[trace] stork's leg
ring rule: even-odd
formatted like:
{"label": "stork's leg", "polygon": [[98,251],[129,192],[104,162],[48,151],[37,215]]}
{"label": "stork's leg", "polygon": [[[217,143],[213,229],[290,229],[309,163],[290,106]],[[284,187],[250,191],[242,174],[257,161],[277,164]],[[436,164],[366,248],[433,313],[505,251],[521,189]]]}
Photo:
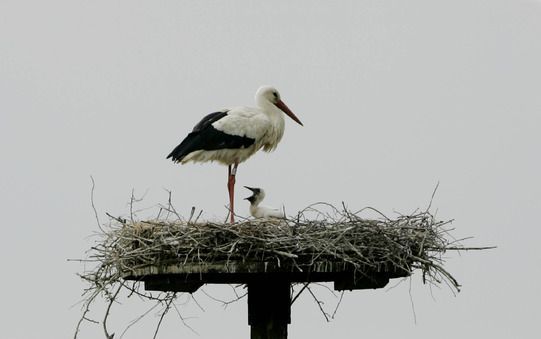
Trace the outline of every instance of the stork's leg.
{"label": "stork's leg", "polygon": [[228,188],[230,204],[230,221],[232,225],[234,222],[234,194],[235,178],[238,165],[236,162],[233,166],[231,165],[228,166],[228,174],[229,172],[228,181]]}

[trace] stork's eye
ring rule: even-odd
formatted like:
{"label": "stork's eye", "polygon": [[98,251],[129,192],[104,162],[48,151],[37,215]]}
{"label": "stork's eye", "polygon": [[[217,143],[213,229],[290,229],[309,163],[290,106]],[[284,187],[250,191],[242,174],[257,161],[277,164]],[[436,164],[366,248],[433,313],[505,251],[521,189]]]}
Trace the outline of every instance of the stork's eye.
{"label": "stork's eye", "polygon": [[279,99],[279,96],[277,92],[273,92],[273,95],[275,99]]}

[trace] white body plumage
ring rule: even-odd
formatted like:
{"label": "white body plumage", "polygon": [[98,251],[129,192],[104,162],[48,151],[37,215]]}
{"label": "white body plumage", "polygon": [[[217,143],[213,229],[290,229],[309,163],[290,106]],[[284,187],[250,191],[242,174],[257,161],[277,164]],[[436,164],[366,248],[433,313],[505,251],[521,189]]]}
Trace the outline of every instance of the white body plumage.
{"label": "white body plumage", "polygon": [[248,107],[242,106],[220,111],[225,115],[217,120],[211,123],[212,127],[219,132],[223,133],[220,137],[224,138],[233,137],[240,137],[249,139],[254,141],[249,145],[245,146],[226,147],[212,150],[204,149],[195,150],[183,156],[179,162],[184,163],[191,162],[207,162],[216,161],[226,165],[244,162],[246,160],[256,152],[261,149],[267,152],[273,151],[281,140],[283,136],[285,128],[284,113],[288,114],[294,120],[303,125],[299,121],[281,100],[278,91],[272,87],[264,86],[257,91],[255,98],[258,107]]}

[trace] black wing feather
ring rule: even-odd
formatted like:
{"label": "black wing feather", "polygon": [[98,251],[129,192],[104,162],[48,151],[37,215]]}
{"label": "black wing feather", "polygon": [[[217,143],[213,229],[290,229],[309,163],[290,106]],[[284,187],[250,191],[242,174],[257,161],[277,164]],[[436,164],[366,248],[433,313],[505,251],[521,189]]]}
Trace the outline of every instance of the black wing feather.
{"label": "black wing feather", "polygon": [[174,162],[179,162],[190,153],[199,150],[208,150],[231,149],[244,148],[248,147],[254,143],[255,139],[244,136],[230,135],[218,130],[211,125],[213,123],[226,116],[227,116],[227,112],[215,112],[206,116],[195,126],[193,130],[167,157],[167,159],[171,158]]}
{"label": "black wing feather", "polygon": [[205,128],[224,117],[227,116],[227,111],[222,111],[224,112],[217,112],[211,113],[204,117],[199,123],[194,126],[193,131],[194,132],[199,131]]}

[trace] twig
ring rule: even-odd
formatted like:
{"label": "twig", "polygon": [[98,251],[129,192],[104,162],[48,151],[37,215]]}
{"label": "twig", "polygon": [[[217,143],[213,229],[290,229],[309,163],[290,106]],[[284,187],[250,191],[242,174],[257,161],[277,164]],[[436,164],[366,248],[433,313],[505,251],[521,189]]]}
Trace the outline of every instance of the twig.
{"label": "twig", "polygon": [[411,282],[412,280],[410,276],[409,281],[409,290],[408,290],[411,306],[414,319],[414,324],[417,324],[417,319],[415,309],[415,307],[412,294],[412,284]]}
{"label": "twig", "polygon": [[186,320],[181,314],[179,310],[175,304],[173,302],[173,306],[176,311],[177,314],[181,320],[184,325],[185,326],[193,332],[194,334],[199,335],[199,333],[192,328],[185,320]]}
{"label": "twig", "polygon": [[325,318],[328,323],[330,321],[328,316],[327,314],[322,307],[322,303],[324,302],[319,301],[312,291],[308,285],[306,285],[309,292],[312,296],[314,300],[318,306],[321,312]]}
{"label": "twig", "polygon": [[340,297],[335,309],[332,315],[332,319],[334,319],[338,309],[341,304],[345,291],[343,291],[345,290],[341,291]]}
{"label": "twig", "polygon": [[96,321],[89,319],[86,316],[87,314],[90,310],[90,305],[93,300],[94,299],[90,299],[85,302],[85,308],[82,315],[77,324],[73,338],[76,339],[80,329],[82,322],[86,320],[94,323],[98,323]]}
{"label": "twig", "polygon": [[105,335],[107,339],[113,339],[114,335],[114,332],[113,334],[109,334],[107,328],[107,324],[106,324],[108,316],[109,316],[111,307],[112,305],[116,300],[117,296],[119,293],[122,287],[120,284],[114,295],[110,297],[110,300],[104,317],[103,322],[103,327]]}
{"label": "twig", "polygon": [[158,323],[155,330],[154,334],[153,339],[156,339],[158,333],[162,322],[165,315],[169,310],[175,298],[176,294],[174,291],[172,297],[168,298],[167,299],[165,308],[161,315]]}
{"label": "twig", "polygon": [[426,212],[428,212],[430,209],[432,205],[433,201],[434,198],[440,183],[439,181],[438,181],[432,193],[431,198],[427,207],[425,211]]}
{"label": "twig", "polygon": [[294,305],[293,304],[305,289],[308,287],[309,283],[304,283],[304,285],[301,289],[295,296],[295,297],[291,299],[293,300],[291,300],[290,305]]}
{"label": "twig", "polygon": [[127,331],[134,325],[151,312],[159,305],[161,304],[159,303],[155,303],[154,305],[145,312],[130,322],[124,330],[121,335],[119,339],[122,339]]}
{"label": "twig", "polygon": [[91,196],[90,194],[91,201],[91,205],[94,213],[98,228],[99,228],[102,233],[105,233],[104,229],[102,228],[94,201],[94,197],[95,183],[93,176],[92,175],[90,176],[92,184],[91,189]]}
{"label": "twig", "polygon": [[243,294],[239,296],[238,295],[234,298],[228,301],[225,301],[212,296],[205,291],[204,289],[200,289],[204,295],[205,294],[208,297],[213,300],[221,303],[224,308],[226,308],[231,304],[247,296],[248,295],[248,291]]}
{"label": "twig", "polygon": [[192,206],[189,218],[188,219],[188,223],[191,222],[192,219],[194,215],[196,209],[195,206]]}

